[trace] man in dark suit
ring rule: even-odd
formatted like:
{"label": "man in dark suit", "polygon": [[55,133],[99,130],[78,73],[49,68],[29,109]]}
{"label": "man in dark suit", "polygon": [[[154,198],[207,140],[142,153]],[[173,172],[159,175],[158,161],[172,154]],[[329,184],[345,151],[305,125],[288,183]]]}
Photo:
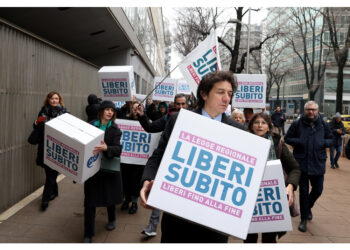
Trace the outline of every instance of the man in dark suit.
{"label": "man in dark suit", "polygon": [[[198,86],[197,93],[197,108],[194,112],[237,128],[243,129],[242,125],[232,120],[225,115],[225,112],[232,99],[233,94],[237,88],[237,83],[235,78],[231,72],[222,71],[210,73],[203,78]],[[228,236],[205,227],[166,213],[164,213],[162,219],[161,225],[162,229],[162,234],[161,243],[227,243]],[[142,179],[143,186],[140,193],[141,202],[144,207],[149,208],[146,204],[148,196],[161,161],[174,126],[177,118],[178,113],[174,113],[169,118],[161,137],[157,148],[149,159],[145,167]]]}

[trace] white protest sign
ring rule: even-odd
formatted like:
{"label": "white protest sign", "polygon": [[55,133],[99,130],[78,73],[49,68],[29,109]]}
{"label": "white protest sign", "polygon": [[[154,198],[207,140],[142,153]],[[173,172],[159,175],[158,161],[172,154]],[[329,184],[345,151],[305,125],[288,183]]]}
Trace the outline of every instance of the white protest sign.
{"label": "white protest sign", "polygon": [[66,113],[51,120],[45,123],[44,148],[44,163],[53,169],[61,173],[79,183],[82,183],[99,171],[102,154],[93,155],[93,150],[95,146],[100,144],[104,137],[104,131],[70,114]]}
{"label": "white protest sign", "polygon": [[161,133],[147,133],[142,127],[138,121],[127,120],[121,119],[116,119],[115,122],[121,130],[122,132],[121,142],[122,146],[121,163],[126,163],[140,165],[145,165],[148,159],[152,154],[154,150],[158,144]]}
{"label": "white protest sign", "polygon": [[245,239],[248,231],[265,166],[271,141],[187,110],[181,109],[169,140],[149,196],[147,204],[175,215],[234,236]]}
{"label": "white protest sign", "polygon": [[176,87],[177,79],[168,78],[164,79],[164,77],[155,77],[154,82],[154,87],[156,87],[163,79],[163,82],[154,90],[152,100],[167,101],[173,102],[176,94]]}
{"label": "white protest sign", "polygon": [[272,161],[268,161],[265,170],[263,178],[257,198],[252,220],[249,229],[249,233],[271,232],[286,231],[291,231],[292,229],[291,218],[288,203],[282,167],[280,160],[276,160]]}
{"label": "white protest sign", "polygon": [[178,80],[177,83],[177,94],[181,94],[180,93],[187,95],[191,95],[191,90],[189,84],[184,80]]}
{"label": "white protest sign", "polygon": [[196,96],[198,86],[201,79],[206,75],[211,72],[221,71],[221,65],[218,51],[218,47],[219,48],[215,29],[213,30],[208,37],[197,46],[192,52],[188,54],[185,58],[179,65],[180,71],[182,72],[183,76],[190,86],[191,89],[195,96]]}
{"label": "white protest sign", "polygon": [[124,101],[116,101],[118,102],[113,101],[113,103],[114,103],[116,108],[119,109],[124,106],[126,102]]}
{"label": "white protest sign", "polygon": [[232,104],[235,108],[239,107],[246,108],[265,108],[266,98],[266,74],[236,74],[238,86],[237,90],[232,99]]}
{"label": "white protest sign", "polygon": [[102,99],[106,100],[117,101],[132,101],[132,97],[136,94],[136,90],[135,86],[133,66],[104,66],[98,71],[99,79],[99,84],[101,91]]}

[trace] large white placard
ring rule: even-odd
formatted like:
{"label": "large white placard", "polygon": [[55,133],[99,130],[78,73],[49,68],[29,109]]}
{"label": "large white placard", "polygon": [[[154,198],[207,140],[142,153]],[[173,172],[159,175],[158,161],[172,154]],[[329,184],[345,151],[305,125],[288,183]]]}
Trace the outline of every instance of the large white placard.
{"label": "large white placard", "polygon": [[133,66],[104,66],[98,71],[99,79],[99,86],[101,90],[102,100],[120,101],[132,101],[132,97],[136,94],[136,90],[135,86]]}
{"label": "large white placard", "polygon": [[190,86],[186,81],[186,80],[181,79],[183,80],[178,80],[177,83],[177,94],[181,94],[180,93],[187,95],[191,95],[191,90]]}
{"label": "large white placard", "polygon": [[174,127],[154,182],[147,204],[186,219],[234,236],[245,239],[248,231],[265,166],[270,146],[270,141],[266,139],[186,110],[181,109]]}
{"label": "large white placard", "polygon": [[179,65],[180,70],[188,83],[191,89],[195,96],[196,96],[199,83],[202,78],[209,73],[212,72],[221,71],[221,66],[220,59],[218,49],[219,48],[216,33],[214,29],[207,38],[203,41],[190,53],[186,57]]}
{"label": "large white placard", "polygon": [[237,78],[238,86],[237,90],[233,97],[232,102],[232,106],[236,108],[242,107],[243,108],[265,108],[266,102],[266,74],[236,74]]}
{"label": "large white placard", "polygon": [[[160,82],[160,85],[154,90],[152,99],[155,100],[164,101],[168,101],[173,102],[176,94],[176,89],[177,79],[168,78],[164,79],[164,77],[155,77],[154,82],[154,87],[156,87]],[[163,82],[160,81],[164,80],[163,81]]]}
{"label": "large white placard", "polygon": [[116,119],[115,122],[122,131],[121,143],[123,147],[121,157],[121,163],[126,163],[140,165],[145,165],[148,159],[152,154],[154,150],[158,144],[161,133],[147,133],[142,127],[138,121],[127,120],[121,119]]}
{"label": "large white placard", "polygon": [[288,231],[292,231],[292,226],[289,208],[285,187],[285,183],[281,164],[280,160],[275,160],[273,161],[268,161],[265,170],[262,182],[261,183],[251,223],[249,229],[249,233],[269,232]]}

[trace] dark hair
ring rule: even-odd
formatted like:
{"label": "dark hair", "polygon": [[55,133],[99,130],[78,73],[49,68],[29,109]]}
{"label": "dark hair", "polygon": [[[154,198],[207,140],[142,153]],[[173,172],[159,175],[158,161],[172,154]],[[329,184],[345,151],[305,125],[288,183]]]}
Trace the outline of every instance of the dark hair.
{"label": "dark hair", "polygon": [[112,108],[114,113],[112,119],[110,120],[114,121],[116,118],[116,111],[115,104],[111,101],[110,101],[106,100],[108,101],[103,101],[100,105],[98,114],[97,116],[100,121],[103,117],[104,111],[106,108]]}
{"label": "dark hair", "polygon": [[59,98],[59,103],[62,107],[63,105],[64,107],[63,98],[59,93],[55,91],[52,91],[48,93],[45,99],[44,98],[43,106],[47,106],[51,105],[49,103],[50,98],[54,95],[57,95]]}
{"label": "dark hair", "polygon": [[176,94],[174,98],[174,104],[176,101],[176,99],[181,98],[185,98],[186,100],[186,104],[187,102],[187,98],[185,94],[181,93],[177,94]]}
{"label": "dark hair", "polygon": [[237,82],[236,78],[231,71],[220,71],[218,72],[212,72],[203,77],[198,86],[197,93],[197,107],[199,108],[203,108],[205,103],[202,97],[202,94],[210,95],[208,94],[217,82],[226,81],[227,81],[231,84],[233,93],[235,93],[237,89]]}
{"label": "dark hair", "polygon": [[269,127],[269,131],[272,131],[273,126],[272,123],[270,116],[266,113],[265,112],[262,112],[254,114],[248,124],[248,131],[252,133],[254,133],[252,129],[254,123],[257,118],[263,118],[268,125]]}

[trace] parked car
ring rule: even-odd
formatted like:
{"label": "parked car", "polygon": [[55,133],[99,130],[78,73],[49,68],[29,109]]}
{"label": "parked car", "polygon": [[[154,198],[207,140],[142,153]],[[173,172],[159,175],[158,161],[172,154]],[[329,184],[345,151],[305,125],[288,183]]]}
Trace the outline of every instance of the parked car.
{"label": "parked car", "polygon": [[350,115],[341,115],[343,124],[344,124],[345,129],[348,134],[350,131]]}

